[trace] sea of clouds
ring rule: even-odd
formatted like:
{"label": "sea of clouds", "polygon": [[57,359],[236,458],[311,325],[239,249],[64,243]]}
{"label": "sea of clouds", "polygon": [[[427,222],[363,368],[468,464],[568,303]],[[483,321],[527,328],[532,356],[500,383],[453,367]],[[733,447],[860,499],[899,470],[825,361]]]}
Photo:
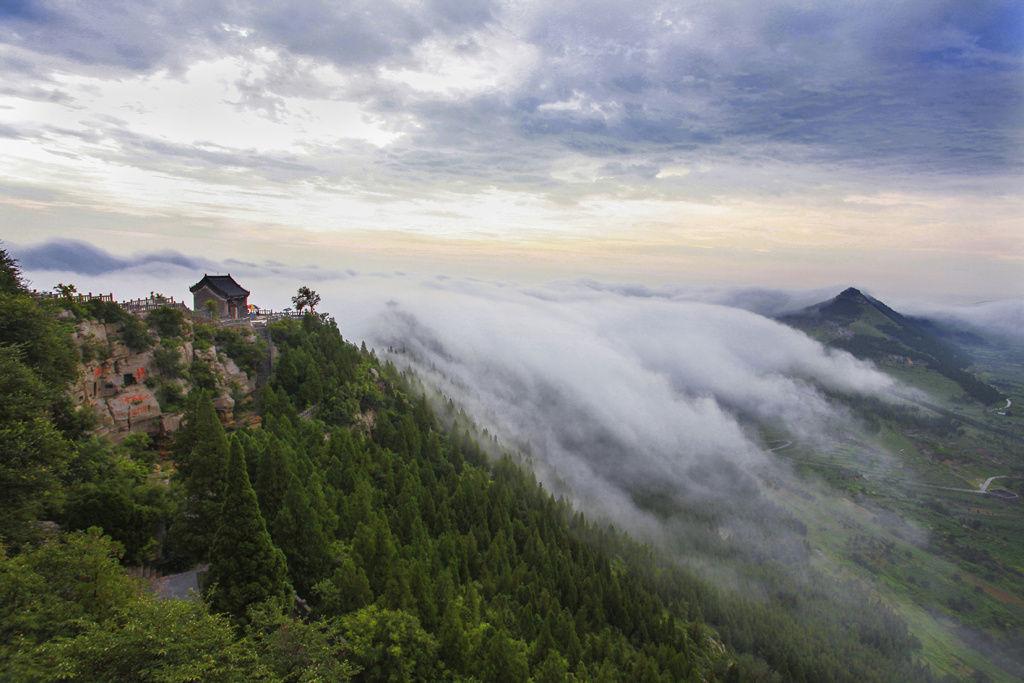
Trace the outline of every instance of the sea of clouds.
{"label": "sea of clouds", "polygon": [[802,333],[754,312],[728,305],[663,296],[581,282],[526,287],[467,280],[380,277],[371,288],[360,277],[345,284],[352,305],[338,315],[339,326],[350,339],[362,339],[401,367],[413,369],[427,384],[454,401],[504,446],[527,452],[540,479],[550,486],[563,488],[587,513],[613,519],[617,525],[638,532],[650,531],[654,521],[634,504],[634,493],[655,481],[660,489],[697,493],[710,484],[693,473],[722,462],[746,472],[772,462],[754,424],[770,424],[800,440],[824,439],[827,424],[850,419],[829,405],[820,388],[878,395],[892,386],[892,379],[846,353],[826,349]]}
{"label": "sea of clouds", "polygon": [[[777,290],[628,285],[585,280],[532,285],[396,273],[297,271],[280,264],[221,263],[169,253],[145,254],[122,260],[82,243],[64,241],[11,252],[22,261],[26,276],[44,289],[59,281],[76,283],[81,291],[114,291],[117,299],[135,298],[155,289],[189,302],[188,286],[204,272],[230,272],[253,293],[249,302],[280,309],[286,306],[300,278],[323,294],[321,309],[334,317],[347,340],[366,343],[460,406],[504,448],[526,453],[539,478],[590,514],[612,519],[619,526],[641,534],[661,527],[636,502],[636,492],[656,486],[691,499],[714,495],[721,484],[708,473],[778,471],[779,457],[768,453],[763,428],[768,425],[774,438],[789,439],[805,447],[827,446],[852,424],[850,416],[827,401],[822,390],[882,396],[894,382],[870,364],[824,346],[771,318],[832,297],[842,288],[791,293]],[[998,331],[1012,332],[1020,318],[1021,302],[1011,301],[954,309],[933,304],[907,310]]]}

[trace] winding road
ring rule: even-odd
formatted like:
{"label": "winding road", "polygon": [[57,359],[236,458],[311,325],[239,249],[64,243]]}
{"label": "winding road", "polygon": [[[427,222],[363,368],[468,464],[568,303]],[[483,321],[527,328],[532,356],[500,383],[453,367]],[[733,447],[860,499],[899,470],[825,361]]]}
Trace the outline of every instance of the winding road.
{"label": "winding road", "polygon": [[999,475],[988,478],[981,486],[980,489],[981,492],[987,492],[988,488],[994,479],[1001,478],[1005,478],[1009,475]]}
{"label": "winding road", "polygon": [[[1006,478],[1010,475],[997,475],[990,477],[976,489],[957,488],[940,486],[911,481],[905,479],[865,473],[865,477],[871,477],[877,479],[885,480],[929,488],[962,492],[986,494],[989,493],[988,489],[995,479]],[[773,453],[787,448],[793,445],[793,440],[788,440],[780,445],[767,449],[766,452]],[[791,462],[816,462],[813,460],[798,460],[781,455]],[[1000,495],[999,497],[1010,498],[1008,497],[1017,498],[1016,494],[1007,491],[1011,496]],[[818,464],[825,465],[825,463],[816,463]]]}

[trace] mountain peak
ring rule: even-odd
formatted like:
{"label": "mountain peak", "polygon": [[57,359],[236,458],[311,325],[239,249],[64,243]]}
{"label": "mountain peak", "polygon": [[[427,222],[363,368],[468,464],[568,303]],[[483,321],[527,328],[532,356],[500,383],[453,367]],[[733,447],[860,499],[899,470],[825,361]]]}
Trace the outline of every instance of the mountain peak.
{"label": "mountain peak", "polygon": [[934,335],[930,327],[908,318],[876,299],[870,297],[853,287],[849,287],[832,299],[808,307],[799,312],[783,317],[782,321],[817,337],[831,346],[848,351],[859,358],[882,363],[893,356],[907,358],[942,375],[960,385],[966,394],[984,404],[1006,399],[998,391],[966,371],[972,361],[964,351]]}
{"label": "mountain peak", "polygon": [[849,287],[840,293],[836,298],[839,300],[868,301],[867,297],[859,290],[853,287]]}

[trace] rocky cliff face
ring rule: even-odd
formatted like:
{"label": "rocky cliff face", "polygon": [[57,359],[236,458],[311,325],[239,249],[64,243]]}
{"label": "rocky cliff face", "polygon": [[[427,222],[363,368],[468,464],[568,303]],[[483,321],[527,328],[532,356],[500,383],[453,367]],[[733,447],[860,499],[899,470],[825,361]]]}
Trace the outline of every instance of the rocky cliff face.
{"label": "rocky cliff face", "polygon": [[[70,395],[78,404],[90,406],[98,420],[96,432],[118,442],[130,433],[141,432],[157,437],[173,433],[180,424],[183,402],[179,399],[195,389],[195,377],[189,378],[188,368],[196,361],[210,371],[206,380],[214,383],[214,403],[223,420],[232,420],[236,400],[252,396],[256,390],[255,372],[251,377],[219,348],[195,343],[192,323],[186,320],[183,338],[164,341],[151,331],[155,345],[145,351],[134,351],[127,346],[118,332],[122,324],[93,321],[78,322],[75,328],[75,341],[82,354],[83,360],[79,377],[70,390]],[[177,364],[169,354],[172,350],[178,354]],[[161,352],[165,356],[158,362]]]}

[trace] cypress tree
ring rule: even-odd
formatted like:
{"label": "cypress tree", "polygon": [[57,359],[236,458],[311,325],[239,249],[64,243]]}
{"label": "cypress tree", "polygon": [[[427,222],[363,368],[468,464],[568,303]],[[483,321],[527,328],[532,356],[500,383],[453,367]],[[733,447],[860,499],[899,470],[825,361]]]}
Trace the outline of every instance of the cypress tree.
{"label": "cypress tree", "polygon": [[351,556],[344,556],[330,578],[316,586],[315,591],[319,599],[321,611],[326,614],[342,614],[355,611],[373,602],[374,598],[365,570],[357,564]]}
{"label": "cypress tree", "polygon": [[[257,438],[257,432],[252,432],[248,430],[243,430],[235,433],[240,438],[245,456],[247,472],[250,478],[250,482],[255,481],[258,473],[259,463],[265,443],[265,438]],[[259,432],[260,437],[264,436],[262,432]]]}
{"label": "cypress tree", "polygon": [[274,598],[285,606],[289,591],[286,579],[287,569],[284,553],[273,545],[246,471],[241,443],[237,438],[232,438],[226,485],[224,493],[223,516],[211,549],[209,570],[206,583],[215,586],[211,593],[210,601],[212,609],[231,615],[238,624],[244,622],[247,606]]}
{"label": "cypress tree", "polygon": [[471,657],[471,642],[465,626],[462,620],[458,603],[453,600],[448,604],[441,621],[438,637],[441,652],[446,663],[455,674],[464,675],[468,669]]}
{"label": "cypress tree", "polygon": [[276,435],[270,434],[267,440],[266,447],[260,459],[255,487],[258,498],[260,509],[266,519],[275,519],[281,507],[292,472],[291,454]]}
{"label": "cypress tree", "polygon": [[328,501],[324,479],[320,472],[314,472],[310,477],[307,487],[311,506],[315,515],[319,518],[324,534],[329,540],[334,538],[338,523],[338,515],[334,507]]}
{"label": "cypress tree", "polygon": [[297,412],[286,391],[280,387],[276,392],[271,384],[267,384],[261,391],[259,405],[259,412],[265,423],[270,416],[285,417],[289,418],[289,423],[292,424],[298,419]]}
{"label": "cypress tree", "polygon": [[472,659],[471,666],[472,672],[478,679],[500,683],[525,683],[529,677],[529,668],[523,643],[510,637],[509,633],[503,628],[496,628],[490,624],[486,624],[481,635],[481,643]]}
{"label": "cypress tree", "polygon": [[267,383],[260,391],[258,399],[258,407],[260,415],[264,417],[277,413],[279,409],[278,405],[279,401],[276,393],[272,384]]}
{"label": "cypress tree", "polygon": [[208,558],[211,545],[219,524],[225,479],[225,471],[229,450],[228,442],[208,392],[200,390],[191,400],[185,414],[182,428],[176,437],[174,445],[177,475],[182,481],[185,497],[173,532],[175,540],[183,547],[192,560],[200,561]]}
{"label": "cypress tree", "polygon": [[284,347],[278,356],[275,363],[272,383],[279,389],[282,390],[289,396],[295,396],[301,387],[294,357],[296,355],[289,347]]}
{"label": "cypress tree", "polygon": [[189,395],[181,426],[174,435],[173,448],[177,463],[177,471],[185,480],[189,479],[196,468],[202,470],[201,451],[199,460],[192,454],[195,450],[209,444],[224,434],[209,392],[205,390],[196,390]]}
{"label": "cypress tree", "polygon": [[11,257],[6,249],[0,249],[0,294],[27,294],[27,288],[24,282],[18,259]]}
{"label": "cypress tree", "polygon": [[290,579],[300,595],[307,598],[311,593],[312,586],[329,576],[332,563],[329,544],[323,531],[321,522],[313,512],[307,493],[293,472],[279,512],[271,526],[272,536],[275,543],[284,553],[288,562]]}
{"label": "cypress tree", "polygon": [[299,392],[303,401],[306,406],[311,406],[316,405],[322,402],[324,397],[323,384],[317,363],[311,360],[306,366],[305,371],[305,377]]}

